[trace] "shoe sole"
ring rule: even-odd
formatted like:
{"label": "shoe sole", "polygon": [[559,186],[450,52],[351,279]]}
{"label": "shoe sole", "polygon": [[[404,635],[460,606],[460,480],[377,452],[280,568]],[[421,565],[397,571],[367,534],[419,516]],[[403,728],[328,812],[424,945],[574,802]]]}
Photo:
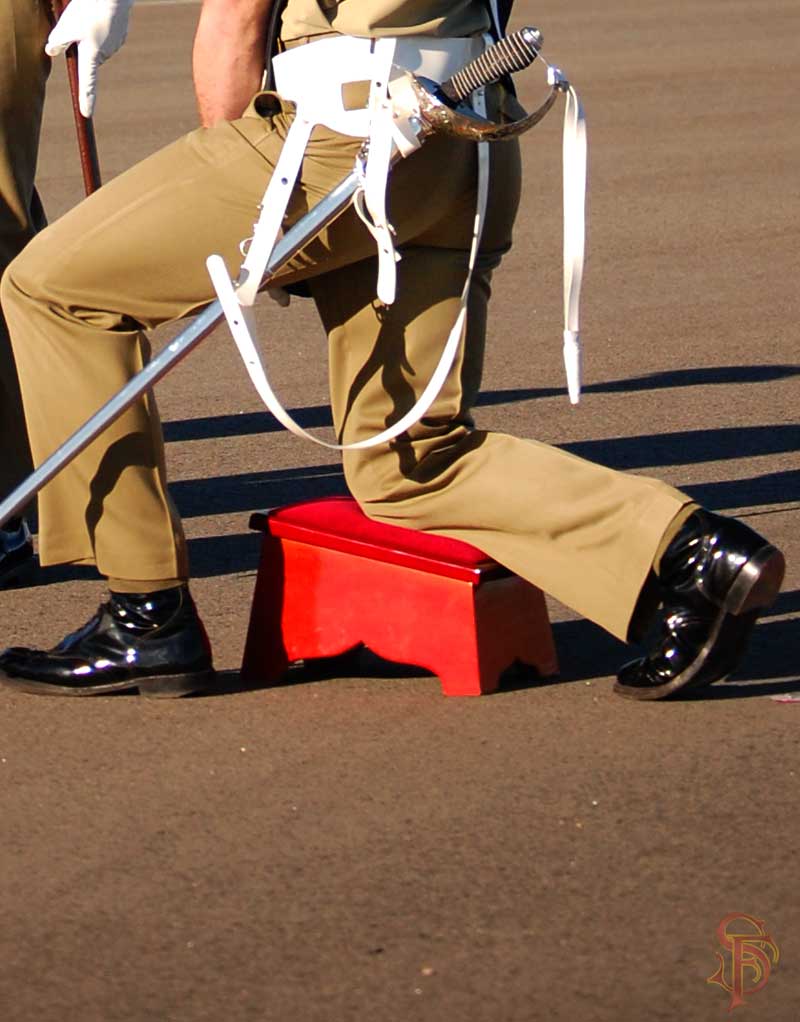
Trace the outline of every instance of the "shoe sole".
{"label": "shoe sole", "polygon": [[726,678],[735,670],[745,653],[750,634],[760,613],[772,605],[779,594],[785,571],[785,559],[779,549],[767,544],[743,565],[726,595],[711,633],[695,659],[687,669],[668,683],[646,688],[615,683],[613,691],[620,696],[641,701],[664,699],[681,690],[696,690]]}
{"label": "shoe sole", "polygon": [[185,674],[155,676],[109,683],[102,685],[79,688],[64,686],[17,676],[11,676],[0,669],[0,680],[7,687],[31,694],[60,697],[85,697],[109,695],[138,691],[139,695],[148,698],[179,698],[209,689],[215,677],[215,670]]}
{"label": "shoe sole", "polygon": [[768,544],[759,551],[742,566],[727,594],[722,608],[728,613],[737,616],[754,610],[760,611],[770,606],[775,600],[780,590],[785,572],[785,559],[780,550]]}

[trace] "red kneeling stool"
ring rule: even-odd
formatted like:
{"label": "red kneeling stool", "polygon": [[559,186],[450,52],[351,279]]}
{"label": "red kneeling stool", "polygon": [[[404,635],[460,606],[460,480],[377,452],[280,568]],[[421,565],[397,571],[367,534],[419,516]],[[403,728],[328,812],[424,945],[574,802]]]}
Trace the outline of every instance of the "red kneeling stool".
{"label": "red kneeling stool", "polygon": [[244,680],[270,684],[279,681],[291,661],[338,655],[362,644],[384,659],[420,666],[437,674],[446,695],[478,695],[496,690],[501,672],[516,661],[535,666],[542,677],[557,673],[558,665],[548,614],[541,590],[502,567],[470,544],[432,534],[371,521],[348,496],[312,500],[252,515],[249,526],[264,535],[241,674]]}

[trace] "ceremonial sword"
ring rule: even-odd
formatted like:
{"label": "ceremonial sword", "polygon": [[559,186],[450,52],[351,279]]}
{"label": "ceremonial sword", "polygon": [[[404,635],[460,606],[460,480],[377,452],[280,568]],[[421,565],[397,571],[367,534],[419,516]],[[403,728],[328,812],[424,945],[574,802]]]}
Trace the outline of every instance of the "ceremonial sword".
{"label": "ceremonial sword", "polygon": [[[548,75],[551,90],[546,100],[536,111],[515,122],[498,125],[477,116],[462,102],[476,89],[493,83],[532,64],[541,50],[542,36],[538,29],[527,27],[510,34],[494,44],[440,86],[408,75],[418,102],[418,116],[413,119],[418,138],[423,139],[438,131],[475,141],[494,141],[514,137],[536,124],[552,106],[560,92],[565,92],[571,87],[557,69],[550,68]],[[214,300],[116,394],[76,431],[0,504],[0,526],[23,509],[44,486],[136,401],[184,358],[224,320],[224,313],[220,301]],[[361,183],[361,176],[354,170],[287,231],[277,243],[267,264],[261,287],[349,205]]]}

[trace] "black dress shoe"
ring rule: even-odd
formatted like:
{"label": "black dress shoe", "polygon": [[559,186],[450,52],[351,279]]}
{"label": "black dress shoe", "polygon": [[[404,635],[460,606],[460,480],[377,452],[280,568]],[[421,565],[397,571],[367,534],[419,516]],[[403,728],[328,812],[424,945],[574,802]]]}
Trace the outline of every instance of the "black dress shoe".
{"label": "black dress shoe", "polygon": [[696,689],[728,676],[740,662],[759,612],[773,603],[779,592],[785,569],[783,554],[742,522],[700,510],[690,516],[662,556],[659,573],[662,595],[660,632],[650,655],[622,666],[614,691],[621,695],[642,700],[660,699],[683,689]]}
{"label": "black dress shoe", "polygon": [[22,583],[28,580],[35,571],[36,563],[31,535],[26,522],[22,519],[14,529],[7,527],[0,529],[0,589],[10,585]]}
{"label": "black dress shoe", "polygon": [[101,695],[138,689],[141,695],[157,697],[181,696],[206,688],[214,676],[209,642],[186,585],[149,594],[112,594],[87,624],[49,651],[12,647],[0,655],[0,682],[20,690],[38,694],[72,696]]}

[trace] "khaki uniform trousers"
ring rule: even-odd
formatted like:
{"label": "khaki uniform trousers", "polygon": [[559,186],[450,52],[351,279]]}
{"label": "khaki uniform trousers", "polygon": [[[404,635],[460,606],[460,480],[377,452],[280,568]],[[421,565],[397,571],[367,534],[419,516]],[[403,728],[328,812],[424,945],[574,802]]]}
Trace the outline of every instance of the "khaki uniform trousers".
{"label": "khaki uniform trousers", "polygon": [[[46,80],[50,65],[43,49],[49,29],[44,3],[37,0],[0,0],[0,275],[44,223],[44,217],[34,183]],[[0,315],[0,497],[4,497],[27,476],[32,468],[15,366],[5,323]]]}
{"label": "khaki uniform trousers", "polygon": [[[285,112],[259,117],[268,96],[261,96],[241,120],[194,132],[109,183],[34,240],[7,273],[2,295],[11,327],[35,458],[38,462],[135,374],[148,356],[143,330],[193,312],[213,297],[203,260],[217,250],[234,276],[240,263],[239,242],[250,234],[256,208],[291,121]],[[469,411],[479,390],[491,272],[508,248],[519,196],[519,152],[514,142],[492,148],[492,183],[481,257],[472,287],[462,355],[434,406],[407,436],[380,448],[344,454],[344,469],[352,493],[372,518],[465,539],[620,637],[625,637],[634,606],[666,529],[689,499],[664,483],[603,468],[541,443],[474,429]],[[385,309],[375,299],[374,241],[350,209],[302,251],[283,275],[286,283],[307,278],[329,337],[331,396],[336,432],[343,441],[362,439],[405,413],[427,382],[457,313],[475,210],[476,154],[472,145],[437,137],[393,171],[390,208],[403,258],[398,267],[398,301]],[[40,499],[42,561],[95,562],[102,574],[122,579],[168,579],[188,572],[183,534],[166,489],[162,436],[153,398],[136,405],[43,490]],[[288,213],[292,222],[350,172],[359,142],[316,129]]]}

